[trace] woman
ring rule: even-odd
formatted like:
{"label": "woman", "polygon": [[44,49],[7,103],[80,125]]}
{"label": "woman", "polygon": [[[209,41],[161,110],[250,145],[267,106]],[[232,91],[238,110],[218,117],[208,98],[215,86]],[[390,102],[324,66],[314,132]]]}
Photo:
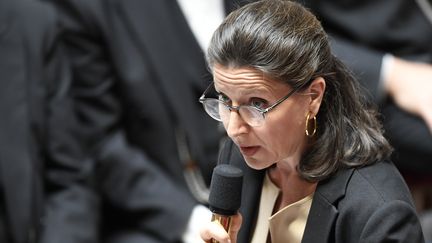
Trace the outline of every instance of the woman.
{"label": "woman", "polygon": [[[265,0],[247,5],[229,15],[214,34],[207,55],[207,60],[215,81],[204,93],[200,99],[209,115],[222,123],[235,146],[228,144],[222,154],[220,161],[241,166],[245,172],[241,212],[233,218],[233,224],[228,234],[218,223],[210,223],[201,232],[202,239],[207,242],[214,240],[221,242],[344,242],[423,242],[423,236],[409,192],[400,174],[388,159],[392,150],[382,133],[376,114],[361,94],[358,84],[341,63],[331,53],[327,36],[316,18],[299,4],[282,0]],[[240,151],[247,166],[235,159],[236,146]]]}

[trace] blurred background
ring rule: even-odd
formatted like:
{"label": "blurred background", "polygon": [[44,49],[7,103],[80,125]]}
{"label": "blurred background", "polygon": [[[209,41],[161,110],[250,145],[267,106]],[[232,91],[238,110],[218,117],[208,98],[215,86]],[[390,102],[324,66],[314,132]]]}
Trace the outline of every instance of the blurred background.
{"label": "blurred background", "polygon": [[[29,242],[76,243],[113,242],[200,242],[197,231],[201,223],[209,221],[211,214],[207,208],[208,188],[220,147],[226,137],[224,130],[218,123],[206,115],[197,99],[213,79],[206,66],[204,54],[213,32],[229,12],[251,1],[225,0],[0,0],[0,242],[20,243]],[[393,160],[410,187],[427,241],[432,241],[432,8],[429,0],[344,0],[328,1],[299,1],[312,11],[322,23],[330,38],[334,54],[349,66],[364,88],[372,103],[379,108],[385,134],[394,148]]]}

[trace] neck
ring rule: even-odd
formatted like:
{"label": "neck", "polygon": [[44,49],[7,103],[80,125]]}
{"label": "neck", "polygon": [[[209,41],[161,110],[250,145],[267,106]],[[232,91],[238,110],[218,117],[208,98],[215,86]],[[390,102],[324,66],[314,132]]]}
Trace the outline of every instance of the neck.
{"label": "neck", "polygon": [[315,182],[309,182],[301,178],[299,174],[296,169],[297,163],[287,163],[286,161],[282,161],[277,163],[268,170],[269,178],[281,191],[278,201],[275,207],[278,210],[288,205],[298,201],[313,193],[315,191],[317,183]]}

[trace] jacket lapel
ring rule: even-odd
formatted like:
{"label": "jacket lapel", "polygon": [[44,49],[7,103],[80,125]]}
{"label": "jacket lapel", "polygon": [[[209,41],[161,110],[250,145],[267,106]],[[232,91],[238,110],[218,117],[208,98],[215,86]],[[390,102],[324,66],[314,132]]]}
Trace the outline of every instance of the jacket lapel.
{"label": "jacket lapel", "polygon": [[316,194],[313,199],[312,205],[310,210],[306,227],[304,232],[304,236],[301,243],[329,242],[334,242],[330,239],[335,220],[337,217],[338,213],[337,209],[330,203],[326,199],[326,198],[319,194]]}
{"label": "jacket lapel", "polygon": [[337,202],[345,196],[345,191],[354,169],[348,169],[346,170],[342,170],[330,178],[319,183],[316,191],[314,195],[306,226],[302,243],[329,242],[334,242],[333,236],[335,221],[338,215]]}
{"label": "jacket lapel", "polygon": [[150,5],[148,1],[132,0],[127,0],[123,1],[118,1],[122,17],[127,22],[127,26],[131,26],[132,34],[138,39],[139,47],[143,55],[150,59],[157,77],[155,81],[162,91],[170,110],[175,114],[180,127],[184,128],[187,135],[191,153],[194,158],[205,158],[201,133],[199,132],[207,129],[209,123],[207,117],[198,101],[200,94],[210,82],[211,78],[205,66],[204,55],[192,33],[189,29],[186,21],[182,15],[179,7],[175,1],[169,0],[152,1]]}

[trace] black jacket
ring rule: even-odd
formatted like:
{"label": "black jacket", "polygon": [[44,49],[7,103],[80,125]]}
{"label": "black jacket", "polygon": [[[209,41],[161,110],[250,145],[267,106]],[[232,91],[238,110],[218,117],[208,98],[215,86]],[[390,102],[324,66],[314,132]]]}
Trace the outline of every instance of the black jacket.
{"label": "black jacket", "polygon": [[[211,81],[211,76],[207,71],[203,53],[193,35],[175,0],[147,1],[131,0],[50,0],[59,10],[68,33],[65,38],[74,67],[73,91],[81,119],[81,130],[86,132],[88,140],[86,145],[99,163],[98,176],[101,192],[104,198],[103,227],[104,242],[144,240],[158,242],[177,242],[184,231],[194,206],[198,203],[187,185],[184,173],[197,168],[204,179],[204,187],[208,185],[212,170],[217,161],[220,140],[225,133],[204,111],[197,99]],[[236,1],[229,1],[231,6]]]}
{"label": "black jacket", "polygon": [[[313,243],[317,242],[324,243],[343,243],[366,242],[370,243],[387,242],[404,242],[409,243],[414,242],[419,243],[424,242],[422,230],[412,200],[411,195],[404,181],[398,171],[391,162],[384,161],[360,168],[342,169],[333,176],[318,183],[313,199],[302,241],[302,243]],[[260,196],[265,171],[253,170],[247,166],[237,148],[232,142],[228,142],[220,155],[220,163],[229,163],[242,169],[244,173],[242,199],[240,211],[243,217],[242,227],[239,233],[237,242],[242,243],[250,242],[258,212]]]}
{"label": "black jacket", "polygon": [[409,1],[401,0],[367,0],[363,1],[347,0],[322,1],[317,0],[299,0],[298,2],[305,4],[318,18],[322,23],[326,32],[330,35],[333,53],[352,69],[355,75],[381,109],[384,128],[386,132],[386,136],[395,148],[393,160],[398,167],[405,173],[414,173],[418,176],[423,174],[427,179],[432,171],[432,164],[429,160],[432,156],[432,134],[422,119],[401,109],[390,99],[383,98],[383,92],[380,81],[382,59],[384,54],[389,53],[404,59],[432,64],[432,20],[427,17],[426,11],[432,12],[432,5],[430,9],[422,7],[416,0]]}
{"label": "black jacket", "polygon": [[0,229],[0,241],[11,243],[22,243],[35,242],[40,239],[46,242],[83,242],[76,239],[84,239],[88,232],[92,232],[93,221],[90,215],[96,202],[93,192],[88,186],[86,179],[91,172],[91,161],[85,159],[77,134],[71,100],[69,95],[70,73],[58,40],[60,33],[57,15],[52,7],[35,1],[0,0],[0,134],[0,200],[1,220],[4,228]]}

